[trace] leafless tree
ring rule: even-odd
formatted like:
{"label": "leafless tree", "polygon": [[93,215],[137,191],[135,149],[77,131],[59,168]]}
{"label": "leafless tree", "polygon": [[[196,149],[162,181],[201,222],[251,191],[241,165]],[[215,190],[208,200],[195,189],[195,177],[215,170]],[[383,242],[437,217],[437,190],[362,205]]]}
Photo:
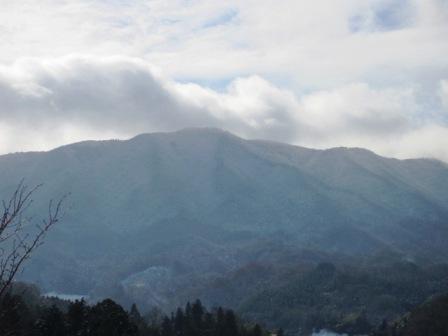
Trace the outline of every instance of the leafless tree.
{"label": "leafless tree", "polygon": [[58,202],[50,201],[45,219],[31,227],[32,222],[31,218],[25,216],[25,212],[29,208],[33,201],[32,196],[42,185],[30,188],[21,181],[13,193],[9,200],[2,202],[2,208],[0,212],[0,300],[8,289],[25,261],[30,257],[34,250],[42,244],[45,236],[51,227],[59,221],[63,197]]}

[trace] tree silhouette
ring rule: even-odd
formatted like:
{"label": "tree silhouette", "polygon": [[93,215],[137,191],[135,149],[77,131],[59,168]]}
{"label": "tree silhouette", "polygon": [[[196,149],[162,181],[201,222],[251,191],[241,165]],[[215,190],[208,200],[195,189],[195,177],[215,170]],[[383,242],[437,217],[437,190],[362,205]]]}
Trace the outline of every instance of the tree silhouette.
{"label": "tree silhouette", "polygon": [[71,336],[88,336],[88,324],[89,308],[86,304],[84,300],[78,301],[78,300],[69,305],[67,313],[67,334]]}
{"label": "tree silhouette", "polygon": [[41,245],[46,234],[51,227],[59,221],[61,207],[64,197],[55,203],[51,200],[49,203],[47,217],[39,224],[35,224],[35,230],[31,233],[30,228],[25,225],[30,223],[30,219],[25,217],[25,212],[33,202],[32,195],[42,186],[40,185],[30,189],[21,181],[9,200],[1,202],[3,209],[0,213],[0,302],[22,265],[31,255],[34,250]]}
{"label": "tree silhouette", "polygon": [[138,334],[136,326],[130,322],[128,313],[119,305],[110,299],[106,299],[92,307],[89,313],[89,321],[91,334],[98,336],[132,336]]}
{"label": "tree silhouette", "polygon": [[56,306],[52,306],[49,308],[45,309],[42,317],[38,320],[36,330],[38,336],[59,336],[67,334],[67,330],[65,322],[64,315]]}

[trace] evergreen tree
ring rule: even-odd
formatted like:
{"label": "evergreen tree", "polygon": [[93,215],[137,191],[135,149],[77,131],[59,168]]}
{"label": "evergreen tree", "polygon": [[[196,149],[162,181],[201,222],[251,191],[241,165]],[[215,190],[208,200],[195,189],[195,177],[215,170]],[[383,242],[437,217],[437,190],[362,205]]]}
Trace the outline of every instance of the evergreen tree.
{"label": "evergreen tree", "polygon": [[157,334],[158,330],[158,327],[154,328],[153,325],[148,324],[142,316],[135,303],[131,305],[131,309],[129,313],[129,318],[132,324],[135,325],[138,331],[139,336],[153,336]]}
{"label": "evergreen tree", "polygon": [[185,314],[187,319],[190,319],[192,315],[192,308],[190,302],[187,302],[185,309]]}
{"label": "evergreen tree", "polygon": [[203,332],[204,336],[212,336],[215,328],[215,320],[212,313],[207,312],[206,311],[204,315],[203,328]]}
{"label": "evergreen tree", "polygon": [[132,324],[126,311],[119,305],[110,299],[106,299],[92,307],[89,313],[89,322],[92,334],[96,336],[130,336],[137,335],[138,333],[136,326]]}
{"label": "evergreen tree", "polygon": [[238,328],[235,313],[231,310],[227,310],[225,313],[225,318],[223,336],[233,336],[238,335]]}
{"label": "evergreen tree", "polygon": [[174,332],[171,318],[165,317],[162,322],[161,329],[161,336],[174,336]]}
{"label": "evergreen tree", "polygon": [[204,312],[204,309],[200,300],[198,300],[193,304],[192,309],[192,315],[193,321],[196,327],[200,329],[201,328],[202,320]]}
{"label": "evergreen tree", "polygon": [[256,324],[253,329],[252,334],[252,336],[262,336],[262,330],[260,326],[261,325]]}
{"label": "evergreen tree", "polygon": [[224,311],[221,306],[217,309],[216,316],[215,335],[216,336],[224,336],[225,326],[225,318]]}
{"label": "evergreen tree", "polygon": [[63,336],[67,335],[67,330],[64,315],[57,307],[53,305],[49,308],[45,309],[41,318],[37,322],[35,330],[37,335],[42,336]]}
{"label": "evergreen tree", "polygon": [[87,306],[84,300],[78,301],[78,300],[70,304],[66,317],[67,323],[67,330],[69,336],[88,336],[88,319],[89,311]]}
{"label": "evergreen tree", "polygon": [[129,317],[132,319],[136,321],[140,321],[142,318],[142,317],[135,303],[133,303],[131,307],[131,309],[129,313]]}
{"label": "evergreen tree", "polygon": [[27,330],[31,328],[32,321],[32,317],[30,312],[28,308],[20,296],[14,295],[10,295],[8,292],[0,301],[0,335],[4,335],[19,336],[26,334]]}
{"label": "evergreen tree", "polygon": [[174,322],[174,328],[177,336],[181,336],[184,335],[185,321],[185,317],[182,309],[180,308],[178,308],[175,315]]}

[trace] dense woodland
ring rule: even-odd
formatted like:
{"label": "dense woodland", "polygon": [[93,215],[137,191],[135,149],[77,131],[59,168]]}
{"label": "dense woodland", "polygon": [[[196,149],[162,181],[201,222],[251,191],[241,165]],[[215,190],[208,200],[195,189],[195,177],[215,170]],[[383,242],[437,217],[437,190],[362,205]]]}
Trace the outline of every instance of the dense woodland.
{"label": "dense woodland", "polygon": [[302,271],[289,269],[289,275],[283,275],[281,280],[272,280],[271,285],[253,295],[238,306],[237,311],[246,318],[258,321],[265,321],[269,327],[281,326],[289,333],[307,335],[313,330],[322,328],[337,331],[341,333],[368,334],[385,321],[393,321],[422,304],[430,297],[448,292],[448,268],[446,264],[421,265],[408,261],[393,260],[390,255],[385,258],[368,258],[363,263],[343,264],[321,263],[308,270]]}
{"label": "dense woodland", "polygon": [[[179,308],[171,314],[166,314],[156,308],[142,314],[134,303],[128,311],[111,299],[106,299],[94,304],[88,304],[83,300],[73,302],[50,297],[43,297],[35,286],[19,283],[15,283],[12,289],[0,301],[0,335],[5,336],[155,336],[259,336],[275,334],[280,335],[309,335],[314,331],[324,329],[348,335],[395,336],[420,336],[424,335],[441,336],[448,335],[448,295],[436,295],[428,298],[421,304],[417,304],[405,312],[389,319],[384,319],[378,323],[373,324],[365,310],[346,313],[339,306],[333,306],[333,311],[329,310],[329,301],[323,303],[321,295],[329,295],[329,292],[315,293],[309,285],[310,295],[303,295],[302,301],[319,301],[319,309],[310,305],[308,310],[295,309],[295,321],[306,320],[308,324],[302,324],[300,329],[287,329],[266,327],[269,323],[256,324],[232,310],[221,308],[207,309],[198,299],[193,303],[187,303],[184,308]],[[333,272],[330,265],[319,265],[319,272]],[[284,302],[284,313],[294,314],[289,305]],[[273,298],[273,308],[281,309],[277,304]],[[357,294],[352,292],[352,299],[357,299]],[[341,295],[337,300],[344,300]]]}
{"label": "dense woodland", "polygon": [[[34,295],[17,289],[3,297],[0,303],[0,336],[19,336],[194,336],[198,335],[209,336],[262,336],[268,333],[257,324],[253,325],[245,323],[238,318],[233,311],[219,307],[211,311],[207,310],[198,299],[194,304],[187,303],[184,309],[179,308],[169,316],[162,314],[156,310],[144,316],[140,313],[136,305],[132,305],[131,309],[127,311],[120,305],[110,299],[106,299],[93,305],[88,305],[84,300],[72,302],[65,301],[54,298],[38,298]],[[14,294],[21,291],[22,295]],[[277,334],[284,334],[281,330]]]}
{"label": "dense woodland", "polygon": [[390,322],[384,321],[381,325],[372,335],[375,336],[424,336],[422,335],[441,336],[448,335],[448,295],[442,295],[428,300],[428,301],[406,314],[401,318]]}
{"label": "dense woodland", "polygon": [[[13,288],[9,286],[21,269],[22,263],[29,258],[36,248],[41,245],[48,230],[58,221],[60,203],[49,202],[49,214],[31,235],[23,221],[26,209],[33,204],[30,197],[34,190],[20,184],[9,201],[4,203],[4,211],[0,218],[0,336],[71,335],[85,336],[106,335],[194,336],[199,335],[218,336],[261,335],[274,332],[289,335],[307,336],[318,330],[324,329],[350,335],[446,335],[446,297],[440,295],[448,293],[448,267],[444,253],[405,253],[398,246],[405,244],[409,250],[419,245],[423,238],[419,236],[409,245],[404,241],[366,247],[366,237],[339,228],[325,237],[336,245],[327,245],[325,239],[304,248],[296,236],[282,232],[260,235],[257,228],[246,227],[242,232],[220,225],[189,222],[183,218],[151,225],[149,231],[132,231],[140,240],[112,239],[101,228],[97,231],[105,233],[101,240],[86,240],[73,236],[71,241],[85,250],[80,257],[61,258],[61,251],[75,252],[65,244],[66,239],[56,225],[53,238],[59,245],[46,244],[38,251],[47,256],[28,268],[44,291],[53,290],[63,293],[86,293],[89,297],[89,304],[83,301],[71,302],[42,297],[36,288],[15,282]],[[86,269],[73,267],[65,259],[81,266],[88,258],[90,266]],[[76,280],[78,274],[90,279],[85,283]],[[200,298],[203,303],[185,304],[195,298]],[[437,241],[445,247],[446,240],[441,236]],[[409,222],[414,230],[420,222]],[[67,272],[58,272],[59,267],[67,268]],[[156,305],[161,311],[149,310]],[[428,237],[423,240],[428,243],[434,241]],[[213,308],[222,306],[234,309]],[[145,240],[151,236],[152,243]],[[44,270],[51,272],[42,276]],[[239,194],[235,189],[230,194]]]}

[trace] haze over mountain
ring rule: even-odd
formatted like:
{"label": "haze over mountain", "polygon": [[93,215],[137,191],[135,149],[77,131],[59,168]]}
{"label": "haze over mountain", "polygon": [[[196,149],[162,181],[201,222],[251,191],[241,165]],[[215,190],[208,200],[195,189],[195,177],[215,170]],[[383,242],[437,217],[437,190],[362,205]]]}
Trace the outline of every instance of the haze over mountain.
{"label": "haze over mountain", "polygon": [[148,304],[169,305],[180,302],[184,294],[180,288],[187,278],[193,281],[189,293],[198,293],[200,284],[254,262],[268,264],[280,258],[287,260],[327,260],[332,258],[368,256],[387,251],[415,260],[448,261],[448,166],[440,161],[423,159],[403,160],[385,158],[360,148],[338,148],[318,150],[265,141],[246,140],[217,129],[186,129],[177,132],[144,134],[127,141],[87,141],[58,148],[52,151],[10,154],[0,157],[0,196],[4,200],[23,177],[28,185],[45,183],[29,212],[38,217],[46,208],[48,199],[70,193],[63,222],[52,231],[45,244],[27,266],[23,278],[36,283],[46,290],[103,297],[111,295],[137,298],[146,295]]}
{"label": "haze over mountain", "polygon": [[364,335],[375,336],[448,335],[448,190],[448,0],[286,0],[280,1],[130,0],[4,0],[0,12],[0,250],[0,335],[67,336],[283,336]]}

